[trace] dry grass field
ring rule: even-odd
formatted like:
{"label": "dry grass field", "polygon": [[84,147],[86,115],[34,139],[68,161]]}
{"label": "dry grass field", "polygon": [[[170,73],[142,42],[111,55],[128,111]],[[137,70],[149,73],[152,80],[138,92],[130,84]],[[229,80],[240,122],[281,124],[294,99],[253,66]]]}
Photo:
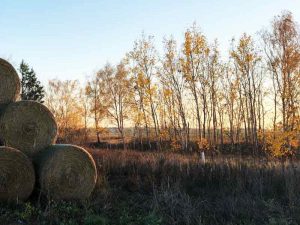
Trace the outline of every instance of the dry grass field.
{"label": "dry grass field", "polygon": [[0,224],[8,224],[12,223],[33,225],[37,224],[70,225],[95,225],[99,224],[124,225],[130,224],[135,225],[168,225],[185,224],[189,225],[204,224],[226,224],[230,225],[239,224],[279,224],[300,224],[300,180],[299,169],[300,163],[296,161],[287,161],[254,158],[222,157],[208,158],[204,164],[198,154],[186,155],[175,153],[163,153],[116,150],[88,149],[94,157],[100,175],[97,186],[91,198],[83,202],[59,202],[49,201],[36,194],[31,197],[30,203],[14,205],[3,205],[0,210],[1,216]]}

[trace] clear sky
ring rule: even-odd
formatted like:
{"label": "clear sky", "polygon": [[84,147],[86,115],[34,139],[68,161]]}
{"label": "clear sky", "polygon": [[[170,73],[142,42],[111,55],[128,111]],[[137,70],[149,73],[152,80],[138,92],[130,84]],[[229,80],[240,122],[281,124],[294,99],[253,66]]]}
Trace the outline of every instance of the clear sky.
{"label": "clear sky", "polygon": [[56,78],[63,79],[77,79],[84,81],[86,77],[92,74],[108,61],[116,63],[132,48],[134,40],[138,38],[142,33],[154,35],[159,49],[163,37],[173,35],[177,41],[182,41],[185,29],[195,22],[199,25],[210,40],[218,38],[222,50],[226,51],[229,46],[229,42],[233,36],[239,37],[243,32],[254,34],[265,26],[268,26],[272,18],[284,10],[291,10],[297,22],[300,22],[300,0],[142,0],[108,0],[104,1],[98,0],[28,0],[24,1],[18,0],[0,0],[0,57],[8,59],[17,67],[22,58],[33,67],[44,84],[50,79]]}

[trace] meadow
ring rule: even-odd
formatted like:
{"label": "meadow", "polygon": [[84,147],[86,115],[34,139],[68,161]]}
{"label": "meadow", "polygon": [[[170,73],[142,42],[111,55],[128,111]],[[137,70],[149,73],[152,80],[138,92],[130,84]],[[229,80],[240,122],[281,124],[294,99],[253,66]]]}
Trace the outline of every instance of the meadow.
{"label": "meadow", "polygon": [[282,160],[265,158],[228,156],[207,156],[205,164],[197,153],[181,154],[174,152],[146,152],[127,150],[88,149],[96,161],[99,175],[97,186],[92,196],[87,201],[61,202],[50,201],[35,192],[28,203],[2,205],[0,209],[0,224],[61,225],[129,225],[169,225],[224,224],[228,225],[241,224],[247,225],[254,224],[270,224],[275,225],[300,224],[300,192],[299,188],[300,182],[299,161],[288,159]]}

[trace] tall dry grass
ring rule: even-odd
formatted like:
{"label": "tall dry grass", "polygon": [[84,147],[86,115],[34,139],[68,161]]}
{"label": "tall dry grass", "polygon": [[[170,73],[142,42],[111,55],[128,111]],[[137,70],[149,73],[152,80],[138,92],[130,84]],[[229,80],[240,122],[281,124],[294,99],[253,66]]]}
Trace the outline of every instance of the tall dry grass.
{"label": "tall dry grass", "polygon": [[88,201],[64,202],[49,201],[38,196],[32,196],[29,202],[19,205],[12,205],[0,204],[0,224],[10,224],[14,222],[25,224],[32,224],[59,225],[63,224],[74,225],[197,225],[291,225],[300,224],[300,177],[298,161],[285,161],[263,158],[232,157],[228,156],[224,157],[207,158],[206,163],[202,162],[198,154],[189,155],[167,152],[144,152],[113,150],[89,149],[95,159],[100,176],[92,196]]}
{"label": "tall dry grass", "polygon": [[[155,211],[163,218],[163,224],[300,224],[300,176],[299,169],[300,163],[296,161],[287,161],[253,158],[226,157],[208,158],[204,164],[199,155],[184,155],[173,153],[160,153],[127,151],[90,149],[97,163],[99,171],[104,176],[93,199],[96,200],[100,195],[103,202],[102,208],[108,207],[113,212],[114,207],[123,201],[130,209],[150,212]],[[102,199],[105,191],[107,200]]]}

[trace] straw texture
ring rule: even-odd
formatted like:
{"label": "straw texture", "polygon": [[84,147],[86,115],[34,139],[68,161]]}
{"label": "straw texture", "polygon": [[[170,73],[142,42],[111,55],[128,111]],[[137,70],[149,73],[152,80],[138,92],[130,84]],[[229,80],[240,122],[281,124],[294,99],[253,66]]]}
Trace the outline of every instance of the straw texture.
{"label": "straw texture", "polygon": [[8,147],[0,147],[0,201],[11,201],[26,200],[31,194],[34,188],[35,180],[35,175],[33,166],[31,162],[25,154],[18,150]]}
{"label": "straw texture", "polygon": [[12,65],[5,60],[0,58],[0,108],[2,108],[6,105],[12,102],[16,101],[20,93],[20,80],[16,71]]}
{"label": "straw texture", "polygon": [[0,139],[2,143],[6,146],[12,147],[18,149],[23,152],[29,156],[32,156],[41,150],[45,148],[54,143],[55,143],[57,135],[57,125],[53,116],[51,112],[43,105],[39,103],[32,101],[20,101],[13,103],[9,104],[1,113],[0,118]]}
{"label": "straw texture", "polygon": [[40,153],[35,162],[37,166],[37,171],[39,183],[42,192],[50,198],[55,199],[71,200],[78,199],[85,199],[89,197],[95,186],[97,178],[97,173],[94,160],[88,152],[82,148],[72,145],[54,145],[49,147],[44,151]]}

